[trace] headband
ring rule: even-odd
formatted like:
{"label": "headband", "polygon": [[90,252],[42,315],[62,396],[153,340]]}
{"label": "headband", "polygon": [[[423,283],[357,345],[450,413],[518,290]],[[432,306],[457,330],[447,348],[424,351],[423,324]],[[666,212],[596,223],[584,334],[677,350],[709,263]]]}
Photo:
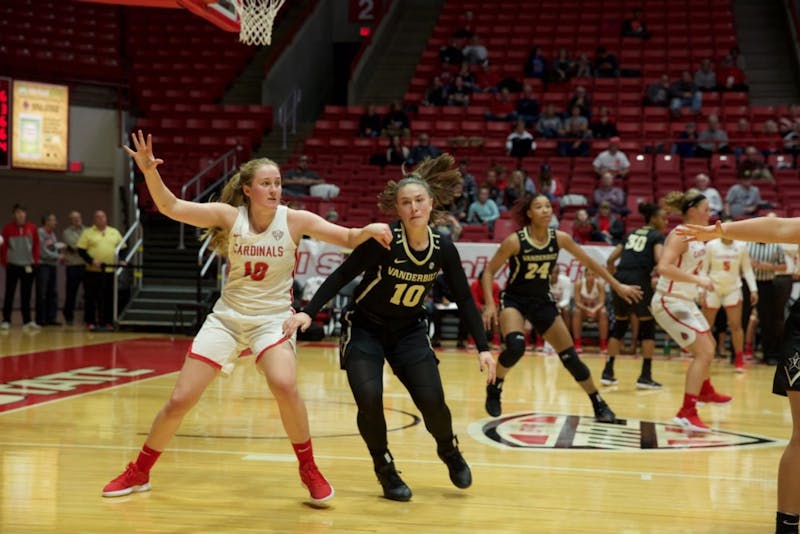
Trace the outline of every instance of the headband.
{"label": "headband", "polygon": [[706,196],[702,194],[698,194],[698,195],[690,199],[686,200],[682,203],[681,209],[682,213],[686,213],[689,209],[696,206],[701,202],[706,199]]}

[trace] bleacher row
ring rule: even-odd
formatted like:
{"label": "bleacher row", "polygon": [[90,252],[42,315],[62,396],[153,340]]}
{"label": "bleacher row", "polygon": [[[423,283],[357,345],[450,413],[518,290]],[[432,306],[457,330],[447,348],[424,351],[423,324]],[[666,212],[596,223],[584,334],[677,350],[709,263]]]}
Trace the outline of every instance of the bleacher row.
{"label": "bleacher row", "polygon": [[124,80],[124,70],[120,60],[120,25],[118,13],[114,6],[102,5],[80,2],[67,2],[55,0],[4,0],[0,5],[0,56],[6,67],[22,75],[33,75],[45,70],[52,76],[69,80],[82,79],[121,84]]}

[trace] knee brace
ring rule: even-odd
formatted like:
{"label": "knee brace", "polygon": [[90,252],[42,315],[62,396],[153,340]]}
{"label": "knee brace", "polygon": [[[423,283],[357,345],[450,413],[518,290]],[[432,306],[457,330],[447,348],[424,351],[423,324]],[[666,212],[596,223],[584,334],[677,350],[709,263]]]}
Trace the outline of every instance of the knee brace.
{"label": "knee brace", "polygon": [[629,322],[629,318],[615,318],[615,324],[614,329],[611,337],[619,340],[623,340],[626,334],[628,328]]}
{"label": "knee brace", "polygon": [[502,352],[498,360],[501,365],[507,368],[510,368],[515,365],[524,354],[525,350],[525,338],[523,332],[512,332],[505,337],[505,348]]}
{"label": "knee brace", "polygon": [[655,322],[652,318],[648,320],[640,320],[639,332],[639,336],[641,340],[655,340]]}
{"label": "knee brace", "polygon": [[579,357],[574,347],[571,347],[559,353],[559,356],[563,365],[570,373],[577,382],[581,382],[590,378],[590,370],[586,365]]}

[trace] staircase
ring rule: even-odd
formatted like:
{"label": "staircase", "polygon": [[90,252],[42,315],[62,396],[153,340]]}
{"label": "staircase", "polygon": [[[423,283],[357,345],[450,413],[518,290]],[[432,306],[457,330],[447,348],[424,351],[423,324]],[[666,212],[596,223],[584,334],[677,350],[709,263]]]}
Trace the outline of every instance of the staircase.
{"label": "staircase", "polygon": [[[213,266],[200,285],[200,296],[198,300],[198,276],[199,270],[197,258],[200,243],[195,237],[195,231],[191,226],[185,229],[185,250],[178,250],[179,224],[156,215],[144,227],[143,276],[140,290],[131,300],[118,319],[119,326],[126,328],[144,327],[148,328],[179,329],[196,326],[208,304],[208,300],[216,290],[216,270]],[[176,324],[176,317],[183,319]]]}
{"label": "staircase", "polygon": [[750,105],[776,105],[800,102],[800,91],[798,91],[798,67],[785,7],[783,2],[758,0],[735,0],[733,5],[739,44],[747,62],[745,70],[749,86]]}
{"label": "staircase", "polygon": [[382,57],[366,85],[362,104],[383,104],[402,99],[439,16],[443,0],[403,0],[398,7],[396,26],[386,48],[380,51]]}

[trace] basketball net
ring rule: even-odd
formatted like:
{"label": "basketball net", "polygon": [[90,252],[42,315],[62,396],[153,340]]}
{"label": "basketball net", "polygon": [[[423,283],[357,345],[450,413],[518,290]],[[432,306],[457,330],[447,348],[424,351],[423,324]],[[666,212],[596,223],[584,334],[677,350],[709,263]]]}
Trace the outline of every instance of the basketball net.
{"label": "basketball net", "polygon": [[278,11],[283,4],[285,0],[237,0],[234,2],[240,21],[240,42],[251,45],[270,45],[271,41],[273,24]]}

